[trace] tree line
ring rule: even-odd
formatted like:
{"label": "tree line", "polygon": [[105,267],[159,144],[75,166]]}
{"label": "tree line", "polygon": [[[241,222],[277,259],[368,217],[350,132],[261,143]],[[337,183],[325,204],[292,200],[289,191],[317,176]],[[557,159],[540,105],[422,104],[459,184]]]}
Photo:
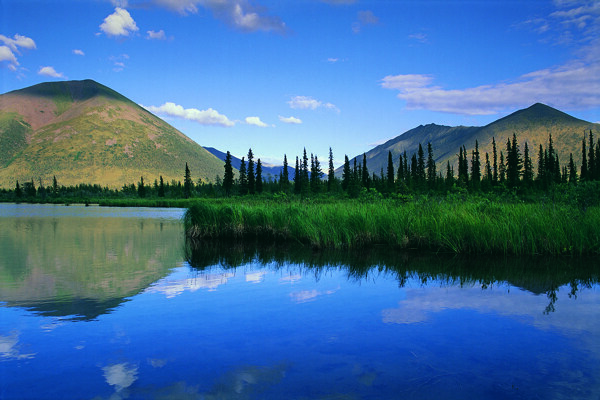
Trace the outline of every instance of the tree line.
{"label": "tree line", "polygon": [[323,194],[353,197],[366,193],[388,196],[427,193],[444,193],[454,190],[465,190],[469,192],[486,192],[502,190],[514,190],[531,193],[545,191],[558,184],[568,184],[575,185],[579,182],[600,181],[600,139],[595,142],[593,132],[589,131],[582,140],[581,151],[581,165],[577,167],[571,153],[568,161],[562,165],[550,134],[547,148],[540,144],[537,150],[537,167],[535,173],[529,144],[525,141],[522,150],[516,134],[509,138],[502,149],[492,138],[492,153],[480,154],[478,140],[469,154],[464,145],[460,147],[456,167],[448,162],[439,170],[431,143],[419,144],[417,152],[409,156],[405,151],[394,161],[392,153],[388,152],[387,168],[371,172],[368,167],[366,153],[359,162],[355,157],[353,162],[345,155],[341,178],[335,176],[333,150],[329,148],[328,169],[326,175],[316,154],[309,155],[304,148],[302,156],[296,156],[294,168],[290,168],[285,153],[281,171],[278,177],[263,177],[261,159],[255,160],[252,148],[242,160],[236,176],[232,163],[232,156],[228,150],[224,163],[224,173],[212,182],[195,181],[186,162],[182,181],[165,182],[161,176],[149,185],[141,176],[139,182],[124,185],[121,189],[112,189],[98,185],[83,184],[67,187],[59,185],[55,176],[51,186],[44,186],[40,180],[37,189],[33,179],[21,184],[17,181],[14,190],[0,189],[0,198],[6,200],[61,198],[179,198],[245,196],[280,193],[293,194],[303,198]]}

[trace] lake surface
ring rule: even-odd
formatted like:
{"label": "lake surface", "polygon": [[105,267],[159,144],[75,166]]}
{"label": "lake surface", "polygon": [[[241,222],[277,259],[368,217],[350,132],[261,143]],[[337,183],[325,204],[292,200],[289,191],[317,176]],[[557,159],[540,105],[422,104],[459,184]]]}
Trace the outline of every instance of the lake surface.
{"label": "lake surface", "polygon": [[0,399],[476,399],[600,399],[600,268],[597,260],[555,259],[456,258],[403,254],[373,250],[356,253],[315,252],[310,249],[207,243],[186,244],[180,219],[184,210],[0,204]]}

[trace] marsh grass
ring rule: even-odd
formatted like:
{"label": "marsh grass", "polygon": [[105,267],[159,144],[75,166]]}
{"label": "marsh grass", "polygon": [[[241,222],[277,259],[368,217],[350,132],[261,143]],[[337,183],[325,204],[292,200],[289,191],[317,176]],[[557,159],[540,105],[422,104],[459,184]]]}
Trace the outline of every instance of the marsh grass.
{"label": "marsh grass", "polygon": [[297,243],[315,248],[349,249],[380,245],[394,248],[427,250],[460,254],[512,254],[517,255],[560,254],[579,255],[600,253],[600,208],[591,206],[584,211],[570,205],[556,204],[535,204],[494,202],[487,199],[468,198],[455,200],[423,198],[406,203],[387,200],[364,202],[345,200],[318,203],[297,201],[287,202],[266,201],[258,202],[240,200],[228,201],[198,201],[191,205],[184,217],[186,233],[190,238],[252,240]]}

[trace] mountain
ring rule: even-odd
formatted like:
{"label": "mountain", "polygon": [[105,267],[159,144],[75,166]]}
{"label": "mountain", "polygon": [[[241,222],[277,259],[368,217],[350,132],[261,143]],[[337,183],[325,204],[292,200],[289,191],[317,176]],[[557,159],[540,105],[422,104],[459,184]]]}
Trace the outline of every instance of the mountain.
{"label": "mountain", "polygon": [[117,92],[92,80],[43,83],[0,95],[0,187],[13,188],[17,179],[21,182],[33,180],[37,187],[41,181],[45,186],[51,184],[54,175],[60,185],[73,185],[83,183],[119,188],[125,184],[136,183],[143,177],[147,184],[162,176],[167,183],[172,180],[183,181],[186,161],[189,166],[193,180],[213,181],[216,176],[223,174],[223,165],[221,161],[175,128]]}
{"label": "mountain", "polygon": [[[266,164],[261,162],[262,168],[262,173],[263,179],[267,179],[271,178],[275,179],[279,179],[280,174],[283,170],[283,164],[282,166]],[[226,153],[211,147],[203,147],[208,151],[219,159],[224,162],[226,157]],[[239,170],[242,160],[232,155],[231,157],[233,169],[234,168]],[[294,178],[295,174],[294,168],[288,165],[288,172],[290,180]]]}
{"label": "mountain", "polygon": [[[399,156],[405,151],[410,159],[417,151],[420,142],[427,158],[427,143],[431,142],[438,170],[445,174],[445,167],[448,160],[452,166],[456,164],[460,147],[464,145],[468,153],[468,160],[477,140],[481,157],[482,168],[485,162],[485,153],[488,152],[492,163],[492,139],[495,138],[499,159],[501,151],[506,154],[506,141],[516,133],[522,155],[527,142],[534,167],[536,167],[540,143],[547,150],[550,133],[552,135],[553,145],[563,166],[567,164],[571,152],[577,166],[581,166],[581,141],[591,129],[596,135],[600,130],[600,124],[592,123],[578,119],[544,104],[536,103],[530,107],[513,113],[482,127],[468,127],[462,126],[452,127],[433,124],[423,125],[410,130],[365,153],[369,172],[379,174],[381,170],[387,171],[388,152],[391,151],[396,169]],[[362,163],[363,155],[355,156],[357,163]],[[342,167],[335,172],[341,173]]]}

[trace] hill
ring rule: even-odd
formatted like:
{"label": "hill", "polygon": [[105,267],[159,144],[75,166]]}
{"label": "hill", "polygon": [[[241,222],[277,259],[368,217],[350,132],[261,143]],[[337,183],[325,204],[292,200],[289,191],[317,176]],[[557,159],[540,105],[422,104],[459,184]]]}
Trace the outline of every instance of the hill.
{"label": "hill", "polygon": [[51,184],[54,175],[60,185],[72,185],[88,183],[120,189],[124,184],[137,183],[142,175],[147,184],[162,176],[165,181],[183,181],[185,166],[187,161],[194,180],[211,181],[223,173],[223,165],[221,161],[182,133],[124,96],[111,89],[92,80],[43,83],[0,95],[0,187],[13,188],[17,179],[21,182],[34,180],[36,187],[41,182],[45,185]]}
{"label": "hill", "polygon": [[[267,164],[261,162],[262,168],[262,175],[264,179],[279,179],[280,174],[283,170],[283,166]],[[226,151],[225,153],[217,149],[210,147],[203,147],[208,151],[224,162],[226,157]],[[241,159],[231,155],[233,169],[234,168],[239,170],[241,163]],[[288,166],[289,179],[293,179],[295,174],[295,168]]]}
{"label": "hill", "polygon": [[[499,158],[501,151],[506,153],[506,141],[516,133],[521,155],[527,142],[535,169],[540,144],[547,150],[550,133],[552,135],[553,145],[558,154],[561,165],[566,165],[572,152],[577,167],[581,166],[581,140],[591,129],[596,135],[600,130],[600,125],[578,119],[544,104],[536,103],[530,107],[513,113],[482,127],[467,127],[463,126],[453,127],[433,124],[423,125],[410,130],[365,153],[369,172],[379,174],[382,168],[386,171],[389,151],[391,151],[396,169],[399,156],[405,151],[409,157],[418,151],[419,142],[427,152],[426,143],[431,142],[439,172],[449,161],[452,166],[456,164],[460,147],[464,145],[470,155],[477,140],[483,166],[486,151],[492,157],[492,139],[495,138]],[[355,157],[358,163],[362,162],[362,154]],[[341,167],[336,172],[341,174]]]}

